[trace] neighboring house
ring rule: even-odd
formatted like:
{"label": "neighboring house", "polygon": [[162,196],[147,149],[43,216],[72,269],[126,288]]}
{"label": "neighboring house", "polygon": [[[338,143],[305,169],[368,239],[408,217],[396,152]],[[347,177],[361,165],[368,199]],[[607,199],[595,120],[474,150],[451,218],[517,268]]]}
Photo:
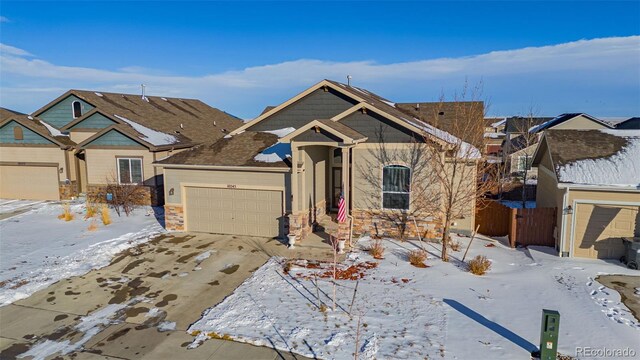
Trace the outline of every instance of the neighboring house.
{"label": "neighboring house", "polygon": [[121,184],[140,184],[148,189],[147,203],[162,204],[162,190],[163,180],[161,172],[152,166],[153,162],[177,152],[204,142],[219,139],[241,125],[242,121],[224,112],[209,106],[198,100],[76,90],[70,90],[35,112],[33,114],[69,135],[70,139],[75,143],[75,155],[71,160],[70,171],[75,172],[73,179],[77,192],[87,193],[89,199],[103,199],[105,186],[109,182],[117,182]]}
{"label": "neighboring house", "polygon": [[484,134],[485,142],[485,152],[490,160],[497,162],[502,162],[502,146],[506,135],[505,131],[507,118],[500,118],[492,117],[490,118],[485,118],[485,130]]}
{"label": "neighboring house", "polygon": [[36,200],[53,200],[68,199],[74,194],[72,185],[76,180],[76,175],[73,169],[73,147],[75,143],[70,138],[42,120],[31,116],[7,109],[0,108],[0,198],[14,198]]}
{"label": "neighboring house", "polygon": [[627,130],[640,130],[640,117],[633,117],[619,123],[615,126],[616,129]]}
{"label": "neighboring house", "polygon": [[[415,140],[443,147],[458,139],[402,111],[392,103],[363,89],[328,80],[323,80],[280,105],[267,109],[259,116],[218,141],[196,147],[156,162],[156,166],[163,169],[165,180],[165,217],[167,229],[271,237],[295,234],[304,238],[319,219],[338,208],[340,195],[344,195],[348,213],[354,216],[354,233],[391,233],[396,229],[371,213],[406,209],[411,196],[409,171],[405,164],[380,165],[380,186],[385,189],[373,199],[367,195],[368,185],[358,167],[365,164],[372,150],[379,146],[379,133],[384,134],[385,144],[404,152]],[[411,234],[429,232],[433,237],[442,232],[442,225],[435,217],[421,217],[407,230]],[[470,201],[466,217],[456,220],[456,229],[471,231],[474,222],[475,204]],[[373,210],[367,206],[371,201],[377,204]]]}
{"label": "neighboring house", "polygon": [[557,207],[556,249],[561,256],[592,258],[620,258],[623,254],[624,249],[621,237],[640,236],[640,165],[640,130],[617,130],[605,129],[603,130],[549,130],[545,132],[534,156],[533,164],[539,168],[538,174],[537,207]]}
{"label": "neighboring house", "polygon": [[506,149],[505,153],[508,157],[507,161],[512,175],[521,177],[524,171],[524,166],[528,167],[527,177],[528,179],[537,177],[537,170],[531,166],[531,157],[535,151],[538,143],[544,131],[551,129],[560,130],[565,130],[570,129],[574,130],[603,129],[609,129],[613,127],[610,124],[587,114],[581,113],[569,113],[562,114],[554,118],[517,118],[511,122],[511,127],[507,119],[507,138],[505,138],[505,145]]}
{"label": "neighboring house", "polygon": [[502,146],[503,162],[509,162],[509,156],[514,152],[522,149],[515,146],[523,141],[520,140],[513,140],[523,135],[528,133],[530,128],[547,122],[553,119],[553,117],[531,117],[513,116],[506,118],[504,131],[505,135]]}

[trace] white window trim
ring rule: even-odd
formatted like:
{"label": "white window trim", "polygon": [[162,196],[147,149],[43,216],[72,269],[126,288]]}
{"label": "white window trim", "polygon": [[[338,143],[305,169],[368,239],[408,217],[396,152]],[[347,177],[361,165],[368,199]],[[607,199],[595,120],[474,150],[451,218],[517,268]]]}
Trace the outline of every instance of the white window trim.
{"label": "white window trim", "polygon": [[[517,163],[516,170],[519,171],[526,171],[524,170],[526,169],[522,167],[523,161],[524,160],[528,160],[532,162],[534,157],[525,155],[520,155],[518,156],[517,157]],[[526,168],[527,171],[531,170],[532,166],[528,166],[530,167],[527,169]]]}
{"label": "white window trim", "polygon": [[[382,192],[381,190],[382,195],[380,200],[381,202],[381,209],[386,210],[391,210],[410,211],[411,207],[411,204],[412,172],[411,168],[403,164],[390,164],[382,167],[381,172]],[[387,191],[384,190],[384,169],[391,166],[400,166],[409,169],[409,192]],[[408,208],[406,209],[392,208],[388,208],[384,207],[384,193],[391,194],[409,194],[409,199]]]}
{"label": "white window trim", "polygon": [[[116,160],[117,169],[118,177],[118,183],[121,185],[139,185],[143,183],[144,181],[144,174],[143,159],[138,157],[117,157]],[[120,174],[120,160],[128,160],[129,166],[129,174],[132,179],[132,175],[131,160],[136,160],[140,161],[140,165],[141,169],[140,168],[141,178],[141,182],[139,183],[129,182],[131,183],[124,183],[121,181]]]}
{"label": "white window trim", "polygon": [[[82,111],[83,107],[81,102],[77,100],[76,100],[71,103],[72,116],[74,120],[82,116]],[[74,106],[77,102],[80,106],[80,115],[78,116],[74,116],[76,115],[75,112]]]}

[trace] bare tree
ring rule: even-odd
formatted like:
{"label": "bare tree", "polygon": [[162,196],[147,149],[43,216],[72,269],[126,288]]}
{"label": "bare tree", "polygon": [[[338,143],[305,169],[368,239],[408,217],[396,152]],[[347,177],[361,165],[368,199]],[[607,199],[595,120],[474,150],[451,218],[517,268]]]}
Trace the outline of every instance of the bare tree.
{"label": "bare tree", "polygon": [[536,144],[539,140],[538,132],[536,130],[537,123],[536,118],[539,113],[539,108],[531,105],[526,116],[519,119],[514,126],[515,132],[520,134],[512,140],[512,147],[518,149],[512,152],[514,153],[523,150],[524,161],[520,162],[519,158],[514,160],[519,162],[523,170],[518,175],[522,176],[522,183],[523,183],[521,195],[522,206],[525,208],[527,199],[526,192],[526,184],[532,160],[531,155],[527,149],[531,146]]}
{"label": "bare tree", "polygon": [[[448,261],[448,249],[451,238],[450,234],[452,225],[455,220],[473,216],[473,212],[479,207],[485,206],[485,202],[481,200],[492,190],[496,188],[496,183],[499,179],[499,167],[493,166],[486,161],[485,151],[484,124],[485,107],[479,99],[482,92],[482,83],[470,89],[466,84],[461,93],[454,95],[453,102],[446,102],[443,96],[430,119],[424,119],[428,123],[433,125],[436,129],[427,128],[425,136],[436,136],[447,140],[443,153],[432,149],[429,163],[432,167],[441,193],[442,201],[441,218],[443,223],[442,244],[442,261]],[[441,125],[441,114],[446,110],[451,121]],[[437,128],[444,128],[448,132],[438,132]]]}

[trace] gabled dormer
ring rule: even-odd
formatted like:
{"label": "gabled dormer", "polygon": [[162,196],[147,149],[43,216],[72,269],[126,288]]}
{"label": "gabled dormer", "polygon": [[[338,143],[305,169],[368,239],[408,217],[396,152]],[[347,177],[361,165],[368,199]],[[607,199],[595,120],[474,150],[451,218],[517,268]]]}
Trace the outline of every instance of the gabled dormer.
{"label": "gabled dormer", "polygon": [[35,112],[33,115],[38,117],[57,128],[61,128],[73,121],[81,117],[95,108],[95,106],[73,94],[72,93],[73,89],[72,89]]}

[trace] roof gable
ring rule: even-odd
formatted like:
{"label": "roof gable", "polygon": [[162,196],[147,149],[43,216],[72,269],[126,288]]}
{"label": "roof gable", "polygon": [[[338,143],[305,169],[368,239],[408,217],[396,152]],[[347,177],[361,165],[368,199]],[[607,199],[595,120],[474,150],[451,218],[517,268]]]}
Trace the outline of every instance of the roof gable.
{"label": "roof gable", "polygon": [[[58,145],[53,141],[13,119],[10,119],[0,126],[0,143],[7,144],[36,144],[41,145],[45,144],[50,145]],[[19,140],[14,137],[14,127],[19,127],[22,132],[22,139]]]}
{"label": "roof gable", "polygon": [[77,119],[69,124],[62,128],[64,130],[69,129],[67,130],[89,129],[96,130],[103,129],[118,123],[118,122],[106,116],[98,111],[93,111],[93,112],[82,117]]}
{"label": "roof gable", "polygon": [[281,138],[279,142],[287,143],[294,139],[296,140],[311,141],[329,141],[342,142],[350,144],[361,142],[367,140],[366,136],[347,126],[327,119],[315,120]]}
{"label": "roof gable", "polygon": [[127,134],[123,129],[116,126],[112,126],[93,135],[78,145],[79,148],[100,147],[126,147],[149,148],[150,144],[138,139],[131,134]]}
{"label": "roof gable", "polygon": [[47,122],[57,128],[61,128],[74,120],[73,107],[73,102],[79,102],[81,107],[81,113],[84,114],[94,109],[94,105],[68,91],[68,93],[46,105],[45,107],[34,112],[34,116],[40,117]]}
{"label": "roof gable", "polygon": [[[562,114],[552,119],[530,128],[528,132],[533,133],[540,132],[544,130],[556,128],[559,129],[589,129],[612,128],[609,124],[585,113],[569,113],[565,114]],[[583,119],[593,123],[594,125],[587,126],[583,125],[579,126],[572,126],[568,125],[571,121],[576,121],[579,119]]]}

